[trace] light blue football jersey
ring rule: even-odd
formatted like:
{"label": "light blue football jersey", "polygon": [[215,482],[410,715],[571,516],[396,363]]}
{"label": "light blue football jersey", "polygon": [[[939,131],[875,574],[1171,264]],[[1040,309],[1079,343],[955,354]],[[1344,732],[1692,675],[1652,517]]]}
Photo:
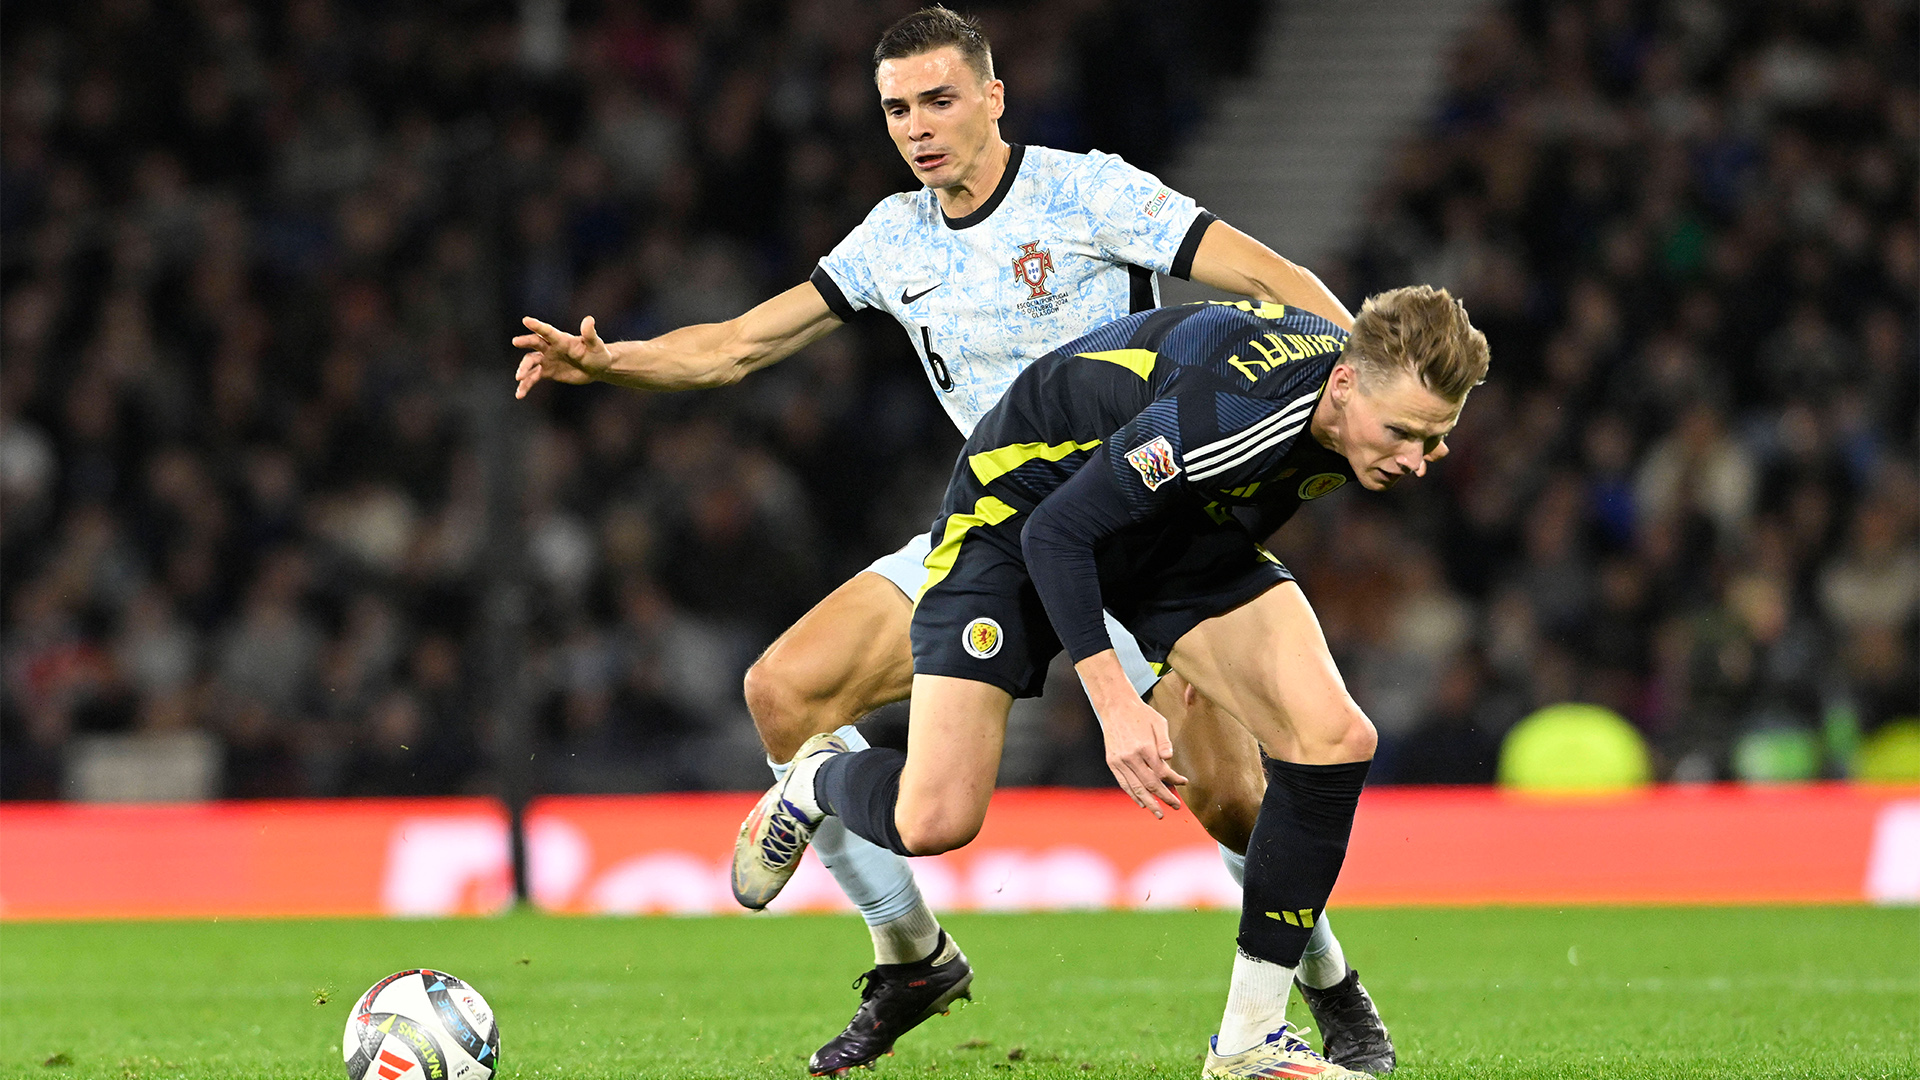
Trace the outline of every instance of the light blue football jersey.
{"label": "light blue football jersey", "polygon": [[867,308],[883,309],[905,328],[943,405],[963,434],[969,434],[1027,365],[1060,344],[1114,319],[1158,305],[1156,272],[1186,278],[1204,230],[1215,218],[1187,198],[1114,155],[1015,145],[999,186],[977,211],[963,218],[946,218],[932,188],[890,196],[820,262],[811,279],[840,319]]}

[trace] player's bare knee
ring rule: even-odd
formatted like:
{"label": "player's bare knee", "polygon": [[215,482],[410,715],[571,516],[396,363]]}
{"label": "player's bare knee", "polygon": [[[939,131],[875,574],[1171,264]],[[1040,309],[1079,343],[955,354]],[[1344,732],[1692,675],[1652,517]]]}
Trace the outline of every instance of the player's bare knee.
{"label": "player's bare knee", "polygon": [[983,823],[983,815],[970,813],[958,808],[938,807],[910,812],[903,809],[896,811],[896,827],[906,848],[915,856],[936,855],[965,846],[976,837]]}
{"label": "player's bare knee", "polygon": [[1350,703],[1343,718],[1343,726],[1331,750],[1337,762],[1362,761],[1372,759],[1377,749],[1378,737],[1375,727],[1358,706]]}
{"label": "player's bare knee", "polygon": [[1291,739],[1281,746],[1291,746],[1291,751],[1282,754],[1286,759],[1303,764],[1337,764],[1369,760],[1374,756],[1378,740],[1374,726],[1358,706],[1348,699],[1343,706],[1312,717],[1304,723],[1296,721]]}
{"label": "player's bare knee", "polygon": [[744,698],[763,745],[774,760],[784,762],[790,760],[805,740],[813,734],[807,698],[778,668],[768,665],[764,656],[748,669],[743,682]]}

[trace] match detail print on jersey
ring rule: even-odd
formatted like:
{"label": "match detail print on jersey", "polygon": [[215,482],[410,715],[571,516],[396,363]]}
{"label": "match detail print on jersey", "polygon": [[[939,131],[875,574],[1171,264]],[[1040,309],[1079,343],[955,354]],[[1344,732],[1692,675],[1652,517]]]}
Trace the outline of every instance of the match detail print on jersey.
{"label": "match detail print on jersey", "polygon": [[1013,270],[1017,279],[1030,290],[1029,298],[1017,306],[1022,313],[1035,317],[1050,314],[1065,301],[1046,289],[1046,278],[1053,269],[1053,262],[1050,251],[1039,249],[1040,240],[1020,244],[1020,252],[1013,260]]}
{"label": "match detail print on jersey", "polygon": [[1039,247],[1040,241],[1033,241],[1020,245],[1020,254],[1013,259],[1014,274],[1030,289],[1030,299],[1050,295],[1045,286],[1046,275],[1053,270],[1051,254],[1044,250],[1035,250]]}

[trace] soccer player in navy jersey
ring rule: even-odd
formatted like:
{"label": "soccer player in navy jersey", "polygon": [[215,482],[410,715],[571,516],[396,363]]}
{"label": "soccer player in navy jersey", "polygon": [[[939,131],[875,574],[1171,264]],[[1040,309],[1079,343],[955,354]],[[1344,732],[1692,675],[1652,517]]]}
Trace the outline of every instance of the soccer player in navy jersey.
{"label": "soccer player in navy jersey", "polygon": [[1284,1021],[1285,998],[1338,874],[1377,737],[1347,692],[1311,609],[1289,571],[1258,542],[1303,506],[1352,482],[1382,491],[1447,455],[1445,439],[1489,364],[1486,339],[1447,292],[1419,285],[1370,298],[1349,334],[1323,318],[1270,305],[1199,303],[1128,316],[1064,346],[1028,367],[969,436],[935,525],[912,626],[914,671],[910,750],[854,749],[833,733],[814,736],[745,821],[734,870],[764,895],[778,893],[817,827],[829,820],[903,855],[933,855],[968,844],[984,822],[1013,699],[1038,694],[1050,660],[1065,647],[1109,735],[1109,765],[1137,803],[1180,806],[1172,748],[1125,675],[1103,619],[1117,616],[1153,664],[1170,666],[1257,738],[1269,784],[1247,849],[1242,918],[1227,1008],[1202,1072],[1207,1077],[1366,1078],[1318,1055]]}
{"label": "soccer player in navy jersey", "polygon": [[[963,433],[969,433],[1027,364],[1061,342],[1158,301],[1157,272],[1183,277],[1258,300],[1289,303],[1349,327],[1349,312],[1316,278],[1117,157],[1008,144],[998,133],[1005,86],[994,77],[989,45],[972,20],[932,6],[889,27],[875,51],[876,82],[890,134],[922,188],[884,200],[802,283],[728,322],[685,327],[646,341],[602,342],[590,316],[573,335],[531,317],[514,344],[527,351],[517,371],[519,397],[544,378],[574,385],[598,380],[650,391],[724,386],[792,354],[867,308],[884,310],[902,324],[942,405]],[[835,731],[855,747],[866,745],[852,722],[879,706],[906,698],[912,685],[911,615],[930,546],[922,534],[837,589],[777,640],[747,673],[746,700],[777,776],[809,736]],[[877,958],[853,1022],[812,1059],[815,1072],[830,1073],[877,1060],[898,1036],[968,991],[972,969],[922,900],[905,860],[829,822],[812,844],[869,925]],[[1218,842],[1235,878],[1265,786],[1255,743],[1245,731],[1175,676],[1160,680],[1121,626],[1108,622],[1118,655],[1137,693],[1150,693],[1161,737],[1171,739],[1195,815]],[[1391,1042],[1324,919],[1300,970],[1300,984],[1324,1031],[1351,1044],[1355,1061],[1391,1061]],[[766,900],[735,891],[744,904],[761,907]]]}

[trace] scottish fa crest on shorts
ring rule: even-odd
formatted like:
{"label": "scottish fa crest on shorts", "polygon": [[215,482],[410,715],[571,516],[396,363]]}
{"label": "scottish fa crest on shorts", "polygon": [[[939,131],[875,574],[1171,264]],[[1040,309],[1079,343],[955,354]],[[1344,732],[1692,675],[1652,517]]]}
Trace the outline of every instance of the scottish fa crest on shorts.
{"label": "scottish fa crest on shorts", "polygon": [[963,632],[963,646],[970,655],[977,659],[990,659],[998,653],[1003,643],[1003,632],[999,623],[994,619],[981,617],[970,622]]}
{"label": "scottish fa crest on shorts", "polygon": [[1321,473],[1310,477],[1303,481],[1298,490],[1298,497],[1305,501],[1314,500],[1337,489],[1345,484],[1346,478],[1338,473]]}
{"label": "scottish fa crest on shorts", "polygon": [[1127,452],[1126,460],[1141,476],[1146,487],[1151,491],[1177,476],[1181,470],[1169,441],[1166,437],[1160,436]]}

